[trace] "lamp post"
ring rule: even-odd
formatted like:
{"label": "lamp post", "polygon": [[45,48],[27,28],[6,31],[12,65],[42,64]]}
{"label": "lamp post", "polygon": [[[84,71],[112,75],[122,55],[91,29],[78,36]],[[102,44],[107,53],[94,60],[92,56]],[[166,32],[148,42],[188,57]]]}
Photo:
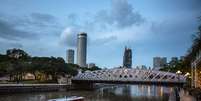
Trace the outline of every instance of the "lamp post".
{"label": "lamp post", "polygon": [[188,72],[183,76],[185,76],[187,81],[187,84],[189,87],[191,82],[190,81],[191,76],[190,78],[190,73]]}
{"label": "lamp post", "polygon": [[[180,74],[182,74],[182,73],[179,69],[176,73],[178,76],[178,83],[180,83]],[[180,87],[178,87],[178,91],[176,95],[178,96],[178,99],[175,101],[179,101],[180,99],[179,100],[179,96],[178,92],[180,91]]]}
{"label": "lamp post", "polygon": [[191,74],[188,72],[183,76],[187,77]]}
{"label": "lamp post", "polygon": [[176,73],[178,76],[178,82],[180,82],[180,74],[182,74],[182,73],[179,69]]}

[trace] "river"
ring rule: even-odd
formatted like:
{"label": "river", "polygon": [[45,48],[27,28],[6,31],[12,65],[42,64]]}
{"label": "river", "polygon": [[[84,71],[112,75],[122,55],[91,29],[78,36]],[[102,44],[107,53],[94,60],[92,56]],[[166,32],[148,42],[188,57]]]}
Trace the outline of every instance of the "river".
{"label": "river", "polygon": [[79,90],[68,91],[58,92],[50,92],[32,93],[28,93],[4,95],[0,95],[0,101],[46,101],[49,99],[61,98],[67,96],[81,96],[85,97],[85,101],[168,101],[170,95],[174,93],[173,87],[158,86],[152,85],[116,85],[112,86],[104,87],[98,89],[89,91]]}

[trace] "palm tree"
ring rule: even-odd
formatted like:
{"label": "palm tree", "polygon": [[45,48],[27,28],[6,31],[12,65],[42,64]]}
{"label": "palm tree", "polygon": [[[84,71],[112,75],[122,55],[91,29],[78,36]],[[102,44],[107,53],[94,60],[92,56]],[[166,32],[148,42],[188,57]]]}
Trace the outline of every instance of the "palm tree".
{"label": "palm tree", "polygon": [[[188,51],[188,53],[186,57],[186,60],[188,63],[194,60],[197,54],[197,51],[198,53],[200,49],[201,51],[201,23],[198,28],[198,32],[194,35],[193,36],[193,43],[191,47]],[[201,22],[201,15],[199,18],[199,22]]]}

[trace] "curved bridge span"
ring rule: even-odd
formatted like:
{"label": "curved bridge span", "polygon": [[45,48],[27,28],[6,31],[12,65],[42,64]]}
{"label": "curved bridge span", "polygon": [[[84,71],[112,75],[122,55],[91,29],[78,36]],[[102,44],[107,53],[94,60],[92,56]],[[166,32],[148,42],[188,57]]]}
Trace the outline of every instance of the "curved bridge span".
{"label": "curved bridge span", "polygon": [[93,71],[86,71],[85,73],[81,73],[74,77],[72,80],[73,83],[121,83],[134,84],[138,83],[151,84],[183,84],[187,81],[186,80],[185,76],[181,75],[178,75],[174,73],[158,71],[148,70],[131,69],[127,68],[120,68],[116,69],[101,70]]}

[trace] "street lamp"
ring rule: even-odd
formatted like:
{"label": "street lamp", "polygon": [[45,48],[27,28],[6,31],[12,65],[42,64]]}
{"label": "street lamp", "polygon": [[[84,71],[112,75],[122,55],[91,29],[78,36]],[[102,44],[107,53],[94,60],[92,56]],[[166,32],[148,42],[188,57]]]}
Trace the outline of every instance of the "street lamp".
{"label": "street lamp", "polygon": [[176,73],[177,74],[181,74],[182,73],[179,69]]}
{"label": "street lamp", "polygon": [[180,74],[182,74],[182,73],[179,69],[176,73],[178,76],[178,82],[180,82]]}
{"label": "street lamp", "polygon": [[191,82],[191,77],[189,72],[188,72],[184,75],[186,78],[187,83],[186,83],[189,87]]}
{"label": "street lamp", "polygon": [[191,74],[188,72],[183,76],[187,77]]}

